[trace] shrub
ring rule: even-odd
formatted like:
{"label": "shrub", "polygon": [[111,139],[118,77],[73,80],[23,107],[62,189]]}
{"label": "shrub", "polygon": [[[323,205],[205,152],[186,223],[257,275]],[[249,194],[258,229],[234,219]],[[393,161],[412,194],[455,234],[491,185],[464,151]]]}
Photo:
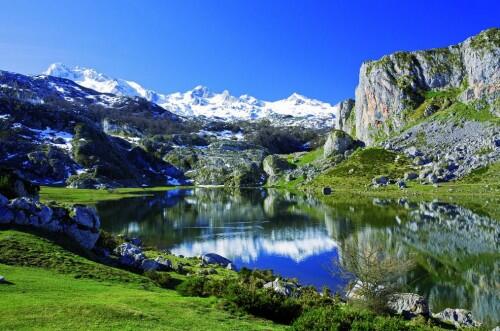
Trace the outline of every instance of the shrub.
{"label": "shrub", "polygon": [[163,288],[166,288],[170,289],[174,288],[176,283],[174,279],[168,273],[164,272],[150,271],[145,271],[144,275],[149,278],[159,286]]}
{"label": "shrub", "polygon": [[377,331],[408,331],[419,330],[418,326],[413,326],[407,325],[405,321],[397,317],[377,316],[370,312],[362,310],[356,310],[348,306],[330,305],[328,306],[311,309],[302,314],[292,325],[292,330],[299,331],[334,331],[338,330]]}

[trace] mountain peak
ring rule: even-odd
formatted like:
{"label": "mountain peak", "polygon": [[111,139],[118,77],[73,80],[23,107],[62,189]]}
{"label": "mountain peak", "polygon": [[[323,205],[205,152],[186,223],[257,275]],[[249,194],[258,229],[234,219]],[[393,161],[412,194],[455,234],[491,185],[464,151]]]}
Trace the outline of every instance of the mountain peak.
{"label": "mountain peak", "polygon": [[290,116],[300,121],[300,118],[316,118],[320,125],[329,126],[331,119],[335,116],[337,107],[306,97],[297,93],[293,93],[286,99],[271,102],[258,99],[252,96],[244,94],[238,98],[231,95],[229,91],[225,90],[220,93],[214,93],[205,86],[199,85],[188,91],[169,94],[163,94],[143,88],[140,84],[128,80],[112,78],[93,69],[78,67],[69,67],[60,63],[50,65],[45,74],[72,80],[83,86],[100,92],[132,97],[139,96],[157,104],[167,110],[182,116],[197,116],[242,120],[253,120],[276,115],[281,116]]}

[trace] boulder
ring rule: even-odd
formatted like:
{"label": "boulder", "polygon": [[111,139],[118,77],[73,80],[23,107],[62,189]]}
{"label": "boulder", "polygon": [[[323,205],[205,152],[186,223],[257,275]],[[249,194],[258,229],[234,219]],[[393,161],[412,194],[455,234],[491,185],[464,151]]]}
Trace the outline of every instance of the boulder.
{"label": "boulder", "polygon": [[405,182],[406,181],[400,180],[396,182],[396,184],[398,187],[398,188],[402,189],[407,188],[407,186]]}
{"label": "boulder", "polygon": [[406,181],[413,180],[417,178],[418,178],[418,174],[414,172],[408,172],[404,174],[404,180]]}
{"label": "boulder", "polygon": [[481,323],[475,320],[474,319],[471,312],[467,310],[463,309],[457,309],[448,308],[436,314],[433,314],[433,317],[443,322],[452,323],[456,328],[469,327],[480,327]]}
{"label": "boulder", "polygon": [[414,158],[419,156],[423,156],[423,153],[415,147],[413,146],[412,146],[408,148],[403,152],[409,157]]}
{"label": "boulder", "polygon": [[283,296],[288,297],[292,296],[294,293],[298,288],[299,287],[295,284],[290,282],[285,282],[281,280],[277,277],[273,282],[269,282],[263,285],[265,286],[262,287],[271,289],[275,292]]}
{"label": "boulder", "polygon": [[9,201],[6,197],[1,194],[0,195],[0,207],[7,205]]}
{"label": "boulder", "polygon": [[161,266],[156,260],[148,259],[143,259],[139,268],[145,271],[155,271],[160,269],[161,267]]}
{"label": "boulder", "polygon": [[411,293],[398,293],[391,296],[387,304],[388,308],[394,313],[397,314],[402,315],[408,318],[414,317],[418,315],[428,316],[430,313],[428,304],[424,297],[417,294]]}
{"label": "boulder", "polygon": [[332,189],[329,187],[324,187],[323,190],[323,194],[326,195],[330,195],[332,193]]}
{"label": "boulder", "polygon": [[288,161],[277,155],[269,155],[263,159],[263,169],[265,173],[269,176],[277,176],[283,172],[285,171],[293,168],[291,164],[288,163]]}
{"label": "boulder", "polygon": [[51,222],[53,213],[52,209],[49,207],[44,205],[40,205],[40,210],[36,212],[36,216],[38,216],[41,225],[42,224],[46,224]]}
{"label": "boulder", "polygon": [[155,260],[159,265],[158,271],[166,271],[173,270],[173,266],[171,261],[168,259],[161,257],[157,257]]}
{"label": "boulder", "polygon": [[385,176],[377,176],[372,179],[372,184],[375,186],[385,186],[389,183],[389,179]]}
{"label": "boulder", "polygon": [[14,213],[8,207],[4,206],[0,206],[0,224],[10,224],[14,219]]}
{"label": "boulder", "polygon": [[143,267],[143,261],[146,259],[142,249],[130,243],[124,243],[115,248],[115,254],[118,255],[120,264],[130,267],[139,268]]}
{"label": "boulder", "polygon": [[0,275],[0,284],[5,283],[6,282],[4,276]]}
{"label": "boulder", "polygon": [[327,158],[340,155],[343,156],[346,151],[355,147],[355,142],[351,136],[345,132],[340,130],[334,130],[328,134],[326,142],[324,146],[324,157]]}
{"label": "boulder", "polygon": [[232,264],[232,262],[226,258],[220,255],[213,253],[206,253],[208,254],[203,254],[201,258],[203,263],[208,264],[214,264],[219,265],[223,267],[227,267],[230,264]]}
{"label": "boulder", "polygon": [[33,211],[36,209],[35,203],[31,200],[27,198],[23,197],[14,199],[10,202],[10,206],[13,208],[18,210]]}
{"label": "boulder", "polygon": [[97,229],[82,230],[77,224],[73,224],[64,228],[65,234],[75,240],[77,244],[86,249],[92,249],[99,238],[100,235]]}
{"label": "boulder", "polygon": [[73,207],[74,221],[78,224],[87,228],[91,229],[100,227],[100,222],[99,218],[95,209],[81,205],[77,205]]}

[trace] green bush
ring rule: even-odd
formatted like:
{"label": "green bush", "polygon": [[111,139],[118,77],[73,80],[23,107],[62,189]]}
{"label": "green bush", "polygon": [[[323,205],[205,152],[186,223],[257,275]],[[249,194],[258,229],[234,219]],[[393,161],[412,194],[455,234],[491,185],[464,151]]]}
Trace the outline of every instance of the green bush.
{"label": "green bush", "polygon": [[160,287],[165,288],[171,289],[175,287],[176,283],[174,279],[168,273],[164,272],[150,271],[145,271],[144,275],[149,278]]}
{"label": "green bush", "polygon": [[299,331],[335,331],[339,330],[374,331],[416,331],[422,329],[417,326],[409,325],[401,318],[385,316],[378,316],[368,311],[362,310],[358,310],[346,305],[342,306],[338,305],[330,305],[311,309],[302,314],[292,325],[292,330]]}

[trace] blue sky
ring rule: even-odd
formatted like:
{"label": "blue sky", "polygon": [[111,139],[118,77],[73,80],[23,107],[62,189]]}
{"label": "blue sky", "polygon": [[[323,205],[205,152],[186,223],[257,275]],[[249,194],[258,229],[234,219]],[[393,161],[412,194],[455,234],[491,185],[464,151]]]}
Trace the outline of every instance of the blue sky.
{"label": "blue sky", "polygon": [[444,46],[458,42],[488,27],[500,26],[500,1],[475,0],[467,1],[380,1],[262,0],[149,1],[130,0],[116,1],[0,0],[0,69],[26,73],[40,73],[52,62],[93,67],[112,76],[134,80],[146,87],[162,92],[184,91],[202,83],[215,91],[226,89],[236,95],[247,93],[262,99],[273,100],[286,97],[295,91],[305,95],[333,103],[352,96],[358,80],[359,65],[365,60],[374,59],[398,50],[413,50]]}

